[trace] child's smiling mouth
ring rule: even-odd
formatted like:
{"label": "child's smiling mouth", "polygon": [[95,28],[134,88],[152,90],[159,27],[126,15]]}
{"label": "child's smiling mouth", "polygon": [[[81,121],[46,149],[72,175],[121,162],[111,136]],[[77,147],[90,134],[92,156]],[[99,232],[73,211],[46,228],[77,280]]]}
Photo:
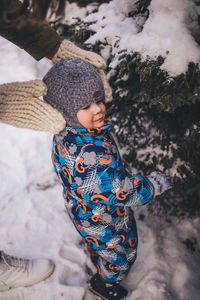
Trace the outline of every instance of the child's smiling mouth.
{"label": "child's smiling mouth", "polygon": [[95,122],[100,122],[104,120],[104,119],[103,115],[102,117],[96,120],[93,121]]}

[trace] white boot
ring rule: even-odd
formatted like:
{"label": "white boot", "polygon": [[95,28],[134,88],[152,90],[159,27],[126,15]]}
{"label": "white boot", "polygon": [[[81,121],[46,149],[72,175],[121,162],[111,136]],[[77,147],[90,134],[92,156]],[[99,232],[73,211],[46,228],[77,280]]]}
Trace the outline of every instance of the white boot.
{"label": "white boot", "polygon": [[2,251],[0,251],[0,292],[3,291],[18,287],[24,287],[31,286],[47,278],[53,273],[55,266],[53,262],[49,260],[43,259],[30,260],[14,257],[6,254]]}

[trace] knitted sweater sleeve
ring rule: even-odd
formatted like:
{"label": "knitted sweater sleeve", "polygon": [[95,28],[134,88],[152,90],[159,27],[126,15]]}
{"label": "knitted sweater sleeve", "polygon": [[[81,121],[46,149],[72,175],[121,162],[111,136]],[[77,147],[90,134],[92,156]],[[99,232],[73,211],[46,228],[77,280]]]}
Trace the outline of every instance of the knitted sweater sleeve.
{"label": "knitted sweater sleeve", "polygon": [[39,60],[44,57],[48,56],[52,52],[53,52],[57,45],[61,43],[61,38],[56,31],[51,28],[49,24],[45,21],[41,21],[35,20],[29,16],[23,15],[16,19],[12,18],[12,19],[7,18],[7,13],[15,8],[20,7],[21,3],[19,0],[3,0],[3,12],[1,8],[0,17],[0,35],[11,42],[23,49],[31,55],[34,59]]}

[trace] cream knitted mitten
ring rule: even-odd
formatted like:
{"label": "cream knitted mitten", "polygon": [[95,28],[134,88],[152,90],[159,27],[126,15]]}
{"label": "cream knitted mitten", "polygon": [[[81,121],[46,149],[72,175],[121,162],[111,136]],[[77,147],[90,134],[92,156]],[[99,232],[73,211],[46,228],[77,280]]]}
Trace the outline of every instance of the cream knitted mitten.
{"label": "cream knitted mitten", "polygon": [[105,101],[106,103],[112,101],[112,90],[106,78],[105,72],[102,70],[96,70],[98,71],[100,75],[104,86],[105,96]]}
{"label": "cream knitted mitten", "polygon": [[98,69],[104,69],[106,68],[106,64],[103,58],[99,55],[95,53],[90,51],[84,50],[76,46],[75,44],[68,40],[63,40],[57,52],[52,59],[52,61],[54,64],[62,59],[71,58],[79,58],[86,62],[90,63],[91,64]]}
{"label": "cream knitted mitten", "polygon": [[66,40],[63,40],[57,52],[52,59],[52,61],[54,64],[61,60],[61,59],[72,58],[79,58],[86,62],[87,62],[93,65],[99,72],[103,82],[105,91],[105,101],[108,102],[112,100],[112,90],[106,78],[106,74],[102,70],[106,68],[106,64],[103,58],[99,55],[93,52],[84,50],[78,47],[70,41]]}
{"label": "cream knitted mitten", "polygon": [[39,97],[45,95],[47,91],[47,88],[43,81],[39,80],[31,80],[33,81],[21,82],[14,82],[0,85],[0,121],[7,124],[22,128],[26,128],[36,130],[46,131],[54,133],[58,133],[66,127],[66,122],[63,117],[61,113],[48,104],[43,101],[39,99]]}

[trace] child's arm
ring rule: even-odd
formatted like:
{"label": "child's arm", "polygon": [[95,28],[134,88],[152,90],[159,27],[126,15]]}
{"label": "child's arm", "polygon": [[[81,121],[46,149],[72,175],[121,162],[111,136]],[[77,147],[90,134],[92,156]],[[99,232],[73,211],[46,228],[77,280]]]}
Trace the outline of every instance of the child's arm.
{"label": "child's arm", "polygon": [[10,0],[5,2],[3,9],[0,13],[0,35],[14,44],[23,49],[33,57],[34,59],[39,60],[47,55],[51,52],[62,42],[62,38],[58,35],[56,31],[50,27],[50,26],[46,21],[42,20],[36,20],[29,16],[25,13],[21,15],[17,18],[13,18],[7,19],[7,13],[8,13],[21,8],[22,4],[19,0]]}
{"label": "child's arm", "polygon": [[74,196],[89,202],[97,202],[108,205],[125,206],[129,206],[131,207],[148,203],[152,199],[154,192],[153,184],[151,182],[148,178],[138,175],[130,175],[116,159],[113,154],[108,154],[102,146],[88,144],[88,146],[83,146],[81,151],[77,157],[74,165],[73,172],[71,175],[67,166],[66,161],[71,161],[70,157],[62,158],[59,153],[61,153],[62,149],[56,146],[55,148],[53,157],[54,165],[59,176],[62,181],[65,188],[70,192],[72,197]]}
{"label": "child's arm", "polygon": [[[69,191],[72,197],[82,199],[88,202],[98,202],[106,205],[125,206],[132,207],[148,203],[155,195],[158,195],[157,184],[155,187],[151,181],[158,182],[162,183],[159,178],[152,175],[148,177],[144,177],[136,174],[129,174],[124,168],[120,158],[117,154],[117,148],[113,145],[106,143],[96,139],[95,144],[91,143],[83,145],[81,139],[78,138],[75,143],[74,136],[70,144],[73,144],[75,148],[73,157],[71,157],[68,150],[58,145],[54,145],[53,156],[53,161],[56,171],[63,183],[65,189]],[[72,160],[74,165],[73,170],[70,170],[69,165],[70,167]],[[160,179],[164,178],[163,174]],[[163,192],[165,189],[159,191]]]}
{"label": "child's arm", "polygon": [[18,0],[9,0],[4,3],[2,8],[0,2],[0,35],[14,44],[23,49],[33,57],[34,59],[39,60],[45,57],[51,59],[53,63],[55,63],[62,59],[71,58],[79,58],[95,66],[100,74],[104,85],[106,101],[112,100],[112,90],[103,71],[106,67],[106,62],[101,56],[96,53],[79,48],[73,43],[60,37],[56,31],[44,20],[37,20],[30,15],[25,13],[16,18],[7,19],[7,13],[20,8],[23,4]]}

